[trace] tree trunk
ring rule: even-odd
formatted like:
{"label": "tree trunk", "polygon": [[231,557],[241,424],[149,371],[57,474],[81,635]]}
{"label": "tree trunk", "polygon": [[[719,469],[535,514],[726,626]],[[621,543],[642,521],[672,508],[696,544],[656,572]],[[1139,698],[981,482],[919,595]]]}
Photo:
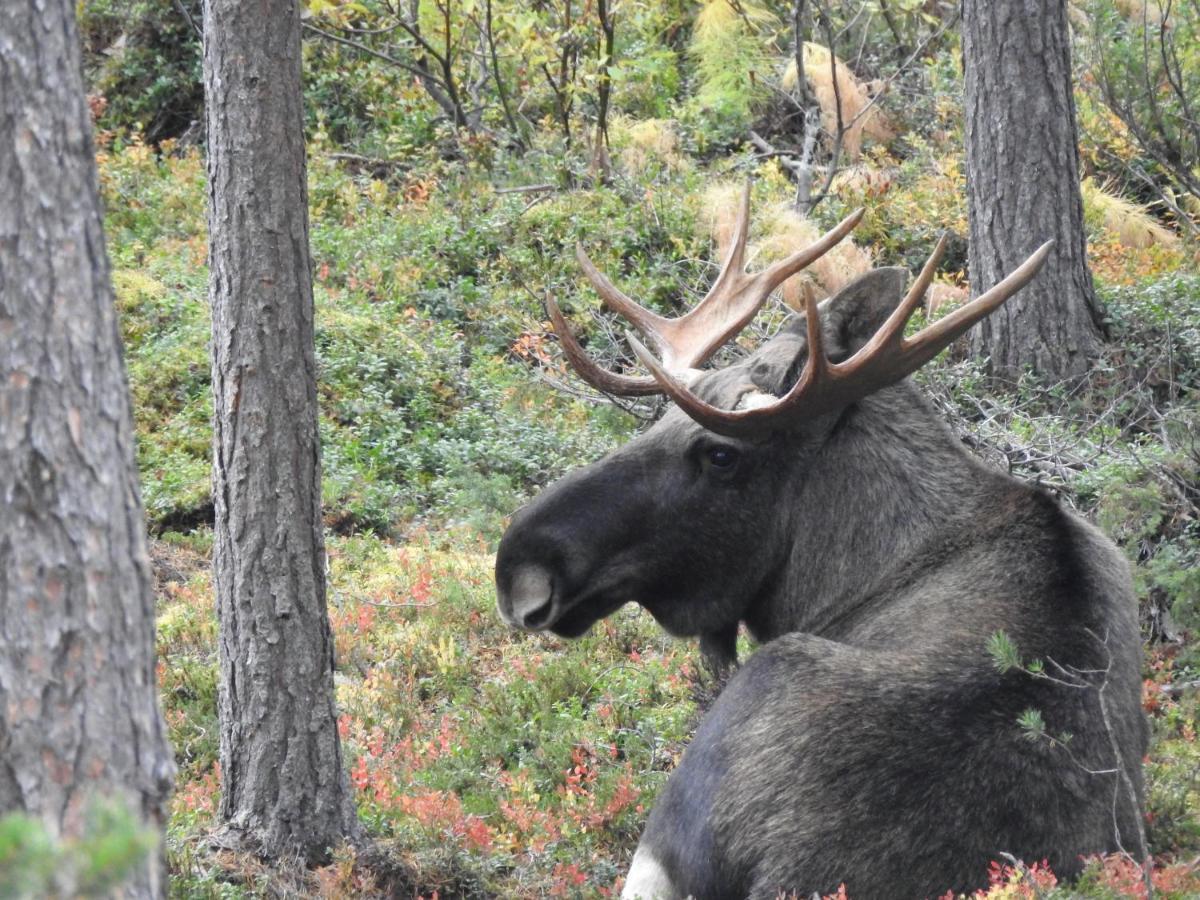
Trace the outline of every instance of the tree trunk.
{"label": "tree trunk", "polygon": [[[133,426],[103,232],[90,119],[84,95],[74,4],[61,0],[0,4],[0,813],[19,811],[40,819],[53,836],[80,836],[92,797],[111,796],[161,835],[175,767],[156,697],[152,582],[134,456]],[[165,868],[160,851],[138,866],[127,889],[132,896],[165,896]]]}
{"label": "tree trunk", "polygon": [[297,853],[310,861],[324,860],[328,850],[358,831],[339,741],[333,693],[333,644],[327,615],[310,260],[300,72],[300,18],[296,0],[206,0],[204,74],[206,87],[214,409],[215,580],[220,628],[220,697],[223,842],[276,858]]}
{"label": "tree trunk", "polygon": [[990,355],[989,373],[1012,380],[1026,367],[1055,380],[1083,375],[1099,352],[1102,338],[1095,296],[1087,261],[1079,178],[1068,25],[1065,0],[964,0],[962,29],[965,78],[965,113],[970,233],[969,270],[972,293],[978,295],[999,281],[1045,240],[1053,238],[1057,243],[1038,278],[971,333],[973,351]]}

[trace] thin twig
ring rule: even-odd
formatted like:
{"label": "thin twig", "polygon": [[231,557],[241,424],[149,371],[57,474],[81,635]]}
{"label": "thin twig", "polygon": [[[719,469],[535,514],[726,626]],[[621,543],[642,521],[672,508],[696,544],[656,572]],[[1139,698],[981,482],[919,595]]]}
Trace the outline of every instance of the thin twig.
{"label": "thin twig", "polygon": [[201,27],[197,24],[184,4],[183,0],[173,0],[174,4],[179,11],[198,37],[203,41],[203,32]]}
{"label": "thin twig", "polygon": [[305,21],[302,27],[309,32],[330,41],[352,48],[402,69],[421,79],[435,77],[428,72],[388,54],[378,51],[361,43],[323,30]]}

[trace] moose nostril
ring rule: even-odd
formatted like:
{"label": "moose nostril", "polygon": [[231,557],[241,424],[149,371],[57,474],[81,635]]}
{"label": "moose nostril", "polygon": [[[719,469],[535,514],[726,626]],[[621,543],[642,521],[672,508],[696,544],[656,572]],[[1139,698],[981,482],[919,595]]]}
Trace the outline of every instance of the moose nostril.
{"label": "moose nostril", "polygon": [[553,623],[556,608],[552,575],[548,571],[537,565],[526,565],[514,572],[507,595],[509,614],[506,618],[513,624],[528,630],[540,630]]}
{"label": "moose nostril", "polygon": [[514,610],[522,626],[528,630],[540,630],[552,623],[554,606],[552,599],[548,599],[539,606]]}

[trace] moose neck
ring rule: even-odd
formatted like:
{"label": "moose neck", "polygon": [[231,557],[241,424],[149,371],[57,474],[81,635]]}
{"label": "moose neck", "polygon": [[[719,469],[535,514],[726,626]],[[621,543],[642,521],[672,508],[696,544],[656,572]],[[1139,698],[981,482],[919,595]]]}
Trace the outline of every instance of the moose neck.
{"label": "moose neck", "polygon": [[998,476],[971,458],[911,383],[904,382],[861,401],[842,415],[822,447],[807,464],[793,506],[792,543],[782,572],[744,617],[755,638],[766,641],[792,630],[822,635],[836,629],[866,603],[885,602],[888,579],[895,579],[909,560],[938,541],[977,520]]}

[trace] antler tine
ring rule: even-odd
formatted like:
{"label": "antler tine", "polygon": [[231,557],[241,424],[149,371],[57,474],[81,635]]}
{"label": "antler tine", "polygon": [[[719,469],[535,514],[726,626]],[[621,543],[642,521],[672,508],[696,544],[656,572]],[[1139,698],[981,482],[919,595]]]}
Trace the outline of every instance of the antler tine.
{"label": "antler tine", "polygon": [[896,308],[860,353],[865,356],[872,355],[882,346],[903,338],[904,329],[916,308],[920,305],[934,277],[945,251],[948,241],[948,232],[943,232],[936,246],[900,305]]}
{"label": "antler tine", "polygon": [[859,224],[865,213],[865,209],[860,207],[852,212],[837,225],[808,247],[782,260],[776,262],[755,277],[763,282],[762,290],[767,295],[788,278],[807,267],[834,247],[850,233]]}
{"label": "antler tine", "polygon": [[697,305],[696,310],[701,309],[710,298],[730,289],[744,276],[746,243],[748,239],[751,191],[752,181],[748,178],[745,183],[741,197],[730,246],[721,265],[717,278],[701,303]]}
{"label": "antler tine", "polygon": [[[668,369],[698,367],[731,337],[745,327],[770,296],[771,291],[786,278],[820,258],[848,235],[862,219],[864,211],[860,207],[806,248],[752,276],[729,269],[723,270],[710,292],[693,310],[678,319],[664,322],[661,330],[675,354],[672,358],[663,353],[663,361]],[[732,253],[727,261],[735,259]]]}
{"label": "antler tine", "polygon": [[715,432],[732,436],[748,436],[756,430],[739,421],[736,414],[715,407],[700,398],[661,365],[654,355],[628,330],[626,336],[635,355],[651,372],[660,390],[673,400],[687,416],[703,426]]}
{"label": "antler tine", "polygon": [[1027,258],[1021,265],[988,291],[902,342],[905,358],[914,361],[908,372],[914,371],[973,326],[999,307],[1008,299],[1027,284],[1040,270],[1055,243],[1051,240],[1044,243]]}
{"label": "antler tine", "polygon": [[551,296],[545,296],[545,307],[564,352],[572,366],[584,381],[603,393],[621,396],[641,396],[662,393],[661,389],[654,378],[626,376],[605,369],[595,363],[576,339],[560,309]]}
{"label": "antler tine", "polygon": [[663,368],[648,350],[628,331],[626,336],[638,359],[649,369],[662,389],[690,418],[711,431],[733,437],[750,437],[772,429],[780,417],[806,401],[806,411],[815,414],[825,410],[813,409],[812,400],[820,393],[820,387],[834,373],[825,352],[818,308],[814,298],[809,294],[806,298],[806,319],[809,354],[800,377],[785,396],[775,403],[767,406],[740,410],[723,410],[703,400]]}
{"label": "antler tine", "polygon": [[745,250],[749,229],[751,182],[747,180],[742,195],[732,243],[713,286],[696,307],[678,318],[669,319],[645,309],[619,290],[594,265],[581,245],[576,246],[576,256],[586,276],[608,307],[626,318],[647,338],[669,372],[699,367],[723,344],[748,324],[778,284],[827,252],[848,234],[862,218],[863,210],[857,210],[807,248],[755,275],[747,275],[744,270]]}
{"label": "antler tine", "polygon": [[582,244],[576,244],[576,257],[586,276],[609,309],[621,315],[632,323],[654,344],[657,351],[665,356],[671,348],[662,331],[663,327],[670,324],[669,320],[646,309],[634,301],[617,288],[607,277],[596,268],[583,248]]}

